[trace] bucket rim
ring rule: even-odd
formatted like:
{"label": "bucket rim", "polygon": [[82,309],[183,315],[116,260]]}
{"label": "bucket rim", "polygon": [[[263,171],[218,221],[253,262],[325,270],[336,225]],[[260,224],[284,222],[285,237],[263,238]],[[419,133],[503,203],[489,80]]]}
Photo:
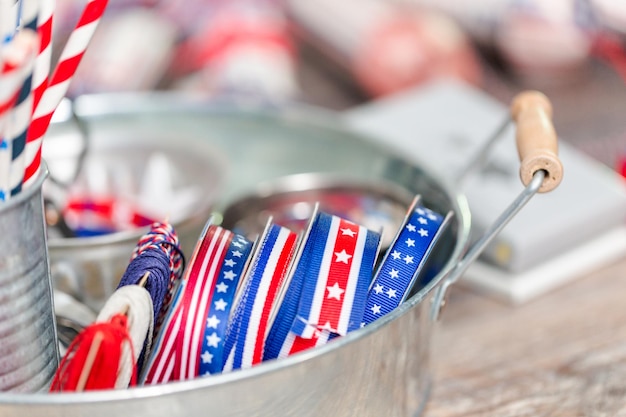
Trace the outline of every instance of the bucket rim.
{"label": "bucket rim", "polygon": [[[91,404],[144,399],[206,389],[219,385],[236,383],[241,380],[255,378],[303,363],[317,357],[325,355],[368,336],[408,313],[412,309],[421,303],[439,287],[461,258],[469,243],[471,215],[467,199],[463,193],[455,192],[451,184],[434,175],[432,170],[425,169],[425,173],[432,178],[449,199],[458,224],[458,230],[452,252],[442,269],[427,285],[391,312],[363,328],[354,331],[325,345],[304,351],[282,359],[266,361],[250,368],[231,372],[183,381],[175,381],[164,384],[141,386],[124,389],[82,392],[42,393],[0,393],[0,409],[3,405],[32,406],[78,406],[82,404]],[[77,102],[77,114],[95,117],[131,112],[142,113],[157,110],[183,110],[198,111],[198,104],[206,103],[178,93],[164,92],[153,93],[129,94],[125,93],[117,94],[100,94],[81,97]],[[243,107],[244,112],[254,116],[277,118],[287,115],[289,121],[361,137],[378,146],[365,134],[351,130],[341,119],[332,112],[309,105],[298,103],[284,112],[271,106],[251,109],[248,105]],[[219,109],[221,113],[239,112],[243,109],[236,103],[226,102],[226,106],[231,105],[230,110],[224,108],[221,102]],[[200,109],[205,112],[213,103],[209,103]],[[121,106],[117,106],[113,103],[125,103]],[[148,104],[144,107],[136,104]]]}

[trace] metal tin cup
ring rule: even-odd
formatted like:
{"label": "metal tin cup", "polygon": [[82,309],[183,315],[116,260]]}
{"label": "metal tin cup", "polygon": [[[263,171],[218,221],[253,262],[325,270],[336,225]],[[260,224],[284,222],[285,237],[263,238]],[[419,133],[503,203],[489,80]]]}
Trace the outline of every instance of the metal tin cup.
{"label": "metal tin cup", "polygon": [[39,392],[47,389],[58,366],[59,355],[52,298],[52,286],[50,278],[42,195],[42,185],[47,175],[47,170],[43,170],[36,182],[30,187],[24,190],[16,197],[0,205],[0,298],[0,391],[19,392]]}

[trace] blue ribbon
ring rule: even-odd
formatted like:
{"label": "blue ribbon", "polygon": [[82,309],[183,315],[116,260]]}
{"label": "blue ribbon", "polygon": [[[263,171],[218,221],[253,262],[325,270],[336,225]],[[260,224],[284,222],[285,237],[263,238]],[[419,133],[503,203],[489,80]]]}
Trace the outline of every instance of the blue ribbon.
{"label": "blue ribbon", "polygon": [[[325,251],[330,238],[332,221],[336,217],[325,213],[319,213],[314,220],[309,234],[305,242],[301,256],[297,264],[287,291],[268,335],[265,348],[264,359],[273,359],[278,357],[290,331],[298,335],[305,334],[306,327],[310,324],[306,319],[309,315],[319,279],[325,278],[320,276],[321,266]],[[358,328],[364,313],[367,292],[372,276],[373,267],[381,236],[376,232],[360,230],[366,233],[360,264],[357,265],[359,273],[353,296],[349,322],[347,328],[348,332]],[[320,331],[324,323],[315,323],[316,329]]]}
{"label": "blue ribbon", "polygon": [[[224,360],[225,366],[229,355],[233,355],[232,362],[232,370],[247,367],[253,364],[255,351],[261,352],[262,346],[257,344],[258,333],[253,332],[254,340],[250,339],[248,334],[250,325],[257,325],[263,320],[269,319],[258,315],[253,317],[253,310],[264,311],[271,309],[276,301],[275,297],[280,291],[287,269],[276,269],[271,276],[266,276],[267,268],[277,268],[273,263],[270,267],[271,255],[276,255],[275,251],[280,251],[280,256],[274,259],[277,263],[279,259],[286,260],[288,269],[293,253],[296,235],[287,229],[273,223],[262,238],[257,251],[250,265],[241,293],[236,310],[233,314],[227,333],[227,337]],[[265,280],[265,285],[272,286],[277,290],[271,293],[259,293],[260,287]]]}
{"label": "blue ribbon", "polygon": [[384,259],[375,276],[369,291],[365,312],[361,326],[366,325],[395,309],[405,299],[420,271],[444,220],[442,216],[419,205],[408,217],[386,254]]}
{"label": "blue ribbon", "polygon": [[215,374],[221,372],[223,367],[226,334],[229,317],[235,297],[237,287],[242,275],[252,248],[253,244],[241,235],[235,235],[228,248],[227,254],[220,268],[219,277],[216,281],[206,320],[206,326],[204,331],[202,349],[199,366],[199,375]]}
{"label": "blue ribbon", "polygon": [[[305,280],[309,273],[315,273],[315,271],[309,271],[309,264],[314,253],[313,249],[316,244],[316,237],[317,233],[327,233],[330,228],[331,217],[327,215],[323,215],[319,213],[314,220],[311,226],[311,230],[306,240],[299,260],[290,281],[285,295],[266,339],[263,359],[265,360],[278,358],[280,352],[283,345],[296,318],[299,304]],[[313,263],[319,265],[319,261]]]}

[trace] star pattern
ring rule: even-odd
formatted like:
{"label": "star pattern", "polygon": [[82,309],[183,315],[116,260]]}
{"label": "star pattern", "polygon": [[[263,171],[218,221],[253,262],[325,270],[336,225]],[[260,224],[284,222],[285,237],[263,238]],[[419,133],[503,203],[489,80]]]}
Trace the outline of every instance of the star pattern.
{"label": "star pattern", "polygon": [[417,207],[411,213],[389,249],[388,256],[384,259],[383,264],[379,267],[368,295],[363,321],[366,325],[396,308],[407,294],[416,281],[415,276],[420,273],[423,258],[442,224],[443,218],[433,212],[422,207]]}
{"label": "star pattern", "polygon": [[328,293],[327,298],[333,298],[339,301],[341,300],[341,296],[345,291],[346,290],[340,288],[338,282],[335,282],[333,286],[327,286]]}
{"label": "star pattern", "polygon": [[347,264],[348,264],[348,261],[353,257],[344,250],[343,248],[341,252],[336,252],[334,253],[336,257],[335,262],[341,262]]}
{"label": "star pattern", "polygon": [[215,302],[214,301],[215,307],[215,309],[218,311],[225,311],[225,310],[227,306],[229,304],[222,299],[220,299]]}
{"label": "star pattern", "polygon": [[357,232],[349,228],[343,228],[341,229],[342,235],[347,236],[353,237],[355,236]]}
{"label": "star pattern", "polygon": [[219,343],[222,339],[216,334],[218,333],[213,332],[213,333],[206,337],[207,343],[209,347],[213,347],[217,348]]}
{"label": "star pattern", "polygon": [[207,318],[207,328],[210,328],[217,329],[217,327],[221,321],[218,319],[216,315],[213,315]]}
{"label": "star pattern", "polygon": [[252,243],[240,235],[234,235],[229,244],[228,250],[215,276],[215,285],[207,314],[198,373],[203,376],[222,371],[223,355],[224,344],[223,339],[225,334],[234,297],[240,275],[252,248]]}
{"label": "star pattern", "polygon": [[204,351],[202,355],[201,356],[202,362],[206,364],[211,364],[214,355],[213,355],[208,351]]}

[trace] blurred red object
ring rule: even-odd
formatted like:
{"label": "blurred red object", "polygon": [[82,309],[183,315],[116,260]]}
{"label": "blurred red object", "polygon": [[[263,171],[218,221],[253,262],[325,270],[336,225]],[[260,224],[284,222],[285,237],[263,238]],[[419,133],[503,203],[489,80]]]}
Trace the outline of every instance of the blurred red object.
{"label": "blurred red object", "polygon": [[283,12],[276,2],[261,0],[234,0],[227,2],[215,2],[213,11],[208,16],[202,28],[188,37],[177,47],[170,71],[169,77],[176,80],[175,86],[182,89],[198,91],[231,91],[260,94],[264,96],[280,98],[291,98],[297,94],[297,84],[295,74],[295,58],[291,38]]}
{"label": "blurred red object", "polygon": [[451,18],[437,12],[403,7],[397,4],[376,0],[318,0],[314,2],[306,0],[286,0],[287,10],[294,23],[295,29],[304,41],[319,49],[325,56],[352,74],[365,92],[372,96],[380,96],[398,92],[436,77],[456,77],[473,84],[480,84],[482,77],[481,66],[473,47],[467,36]]}
{"label": "blurred red object", "polygon": [[626,155],[625,155],[621,157],[622,158],[618,161],[617,168],[617,172],[621,174],[622,177],[626,178]]}
{"label": "blurred red object", "polygon": [[367,91],[374,96],[381,96],[397,92],[439,77],[452,77],[477,85],[481,83],[482,71],[479,62],[472,47],[464,34],[452,20],[440,14],[431,12],[423,12],[406,15],[399,15],[372,30],[362,45],[362,49],[355,56],[354,69],[356,77]]}

